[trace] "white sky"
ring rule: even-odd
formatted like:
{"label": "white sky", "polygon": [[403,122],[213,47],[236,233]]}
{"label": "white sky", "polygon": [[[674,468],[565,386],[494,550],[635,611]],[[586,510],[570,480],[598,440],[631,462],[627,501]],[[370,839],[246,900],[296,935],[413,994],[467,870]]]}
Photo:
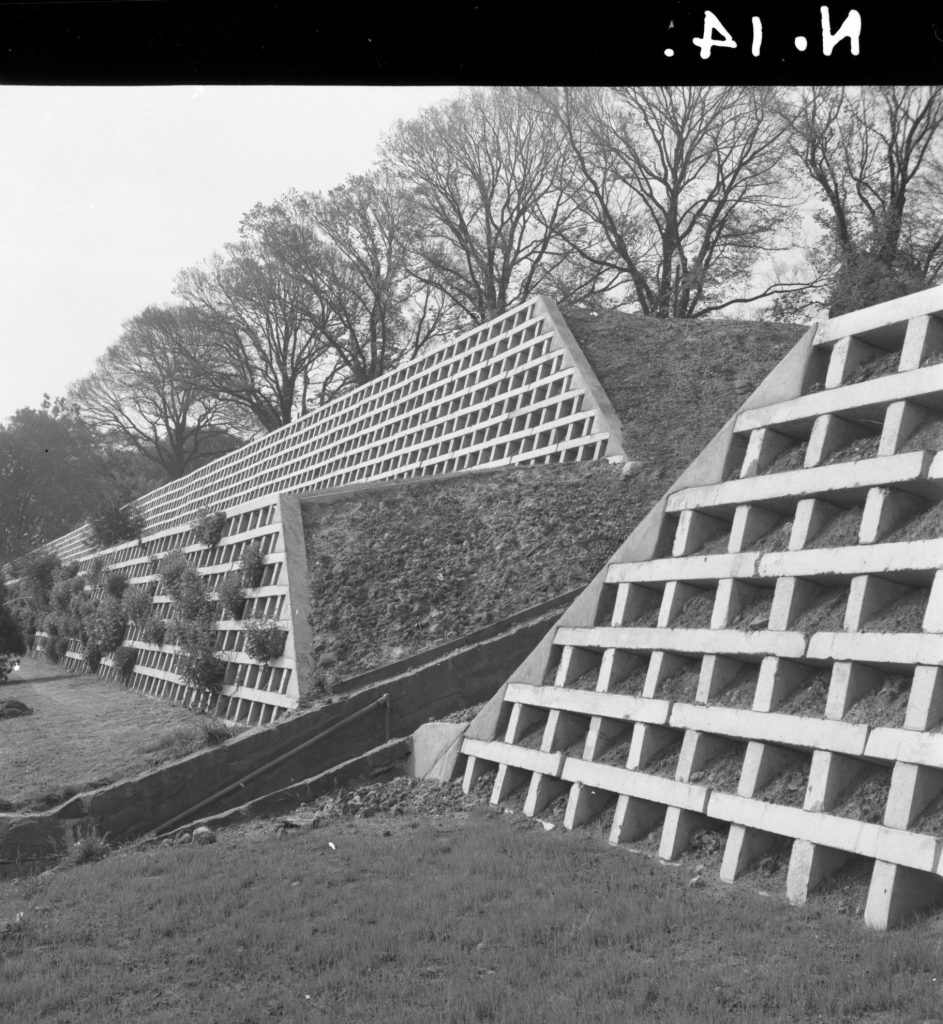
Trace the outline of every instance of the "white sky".
{"label": "white sky", "polygon": [[441,87],[0,87],[0,311],[0,422],[22,406],[39,407],[44,391],[55,397],[93,368],[95,360],[119,335],[122,323],[149,305],[171,301],[175,275],[237,237],[240,217],[257,202],[269,202],[291,188],[320,192],[371,166],[381,135],[397,121],[457,91]]}

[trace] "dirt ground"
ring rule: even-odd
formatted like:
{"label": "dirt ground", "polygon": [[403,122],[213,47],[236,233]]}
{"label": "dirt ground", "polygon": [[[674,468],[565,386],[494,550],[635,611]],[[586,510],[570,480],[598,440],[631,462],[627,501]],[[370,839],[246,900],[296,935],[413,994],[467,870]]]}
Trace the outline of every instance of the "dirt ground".
{"label": "dirt ground", "polygon": [[121,684],[86,675],[72,675],[56,666],[24,658],[12,681],[0,685],[0,700],[16,699],[27,705],[34,713],[20,717],[0,720],[0,810],[49,807],[73,794],[133,775],[200,738],[202,715],[124,688]]}

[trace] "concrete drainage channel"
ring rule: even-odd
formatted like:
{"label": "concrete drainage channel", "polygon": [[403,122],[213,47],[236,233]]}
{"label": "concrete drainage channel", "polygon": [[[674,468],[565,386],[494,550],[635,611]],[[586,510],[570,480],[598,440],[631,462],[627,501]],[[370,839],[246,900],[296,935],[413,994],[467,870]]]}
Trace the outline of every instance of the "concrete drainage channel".
{"label": "concrete drainage channel", "polygon": [[[78,795],[48,812],[0,814],[0,879],[36,872],[56,864],[76,840],[94,833],[118,844],[155,831],[170,835],[205,818],[219,822],[284,810],[355,780],[405,773],[415,745],[414,763],[422,774],[440,777],[453,769],[463,727],[427,721],[474,705],[492,696],[548,629],[573,595],[569,592],[449,644],[345,682],[341,699],[268,726],[255,729],[217,747],[200,751],[171,764],[102,789]],[[435,763],[443,747],[447,748],[445,762],[437,768]]]}

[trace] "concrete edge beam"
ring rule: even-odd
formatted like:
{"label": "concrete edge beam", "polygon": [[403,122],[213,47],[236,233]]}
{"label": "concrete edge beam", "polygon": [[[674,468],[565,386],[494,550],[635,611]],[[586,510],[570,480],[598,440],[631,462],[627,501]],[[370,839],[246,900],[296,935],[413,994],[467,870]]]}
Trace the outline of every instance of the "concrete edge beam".
{"label": "concrete edge beam", "polygon": [[505,700],[531,706],[573,712],[584,715],[592,715],[629,722],[641,722],[664,726],[668,721],[671,705],[667,700],[640,697],[624,694],[613,694],[553,687],[544,687],[521,683],[510,683],[507,688]]}

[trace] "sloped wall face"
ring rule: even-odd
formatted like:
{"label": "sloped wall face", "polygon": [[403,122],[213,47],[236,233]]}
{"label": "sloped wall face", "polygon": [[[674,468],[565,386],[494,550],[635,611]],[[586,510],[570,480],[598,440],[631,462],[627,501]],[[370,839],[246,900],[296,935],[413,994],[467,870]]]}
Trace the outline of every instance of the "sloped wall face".
{"label": "sloped wall face", "polygon": [[829,321],[805,337],[653,511],[506,686],[500,702],[465,738],[466,787],[496,768],[492,802],[521,797],[530,816],[560,806],[569,829],[601,815],[611,843],[646,842],[668,861],[693,852],[731,882],[754,870],[798,904],[826,884],[857,878],[866,923],[883,929],[943,900],[943,446],[943,289],[934,289]]}
{"label": "sloped wall face", "polygon": [[[389,480],[499,466],[623,457],[618,422],[604,393],[552,300],[536,298],[457,338],[443,346],[192,473],[136,500],[132,505],[145,516],[146,533],[187,525],[201,507],[230,508],[282,493],[297,493],[370,481]],[[67,562],[93,553],[90,529],[83,527],[45,546]]]}
{"label": "sloped wall face", "polygon": [[[297,703],[312,679],[307,573],[298,494],[341,486],[519,464],[623,459],[618,422],[599,383],[551,300],[536,298],[295,422],[135,501],[146,522],[141,540],[96,553],[88,526],[44,546],[64,562],[77,561],[85,574],[97,555],[108,570],[128,576],[131,586],[153,590],[157,618],[169,616],[170,599],[161,589],[156,562],[168,551],[181,548],[212,594],[225,576],[236,569],[244,549],[253,542],[261,544],[266,570],[261,585],[249,589],[242,620],[217,619],[217,647],[227,666],[222,693],[210,694],[188,687],[179,675],[181,650],[173,644],[148,644],[139,626],[129,626],[123,643],[139,652],[129,684],[145,693],[214,708],[226,718],[262,725]],[[274,619],[288,634],[281,657],[259,664],[245,654],[245,619]],[[213,547],[200,545],[190,524],[202,509],[224,510],[227,519],[223,539]],[[72,637],[65,657],[68,666],[87,669],[84,642]],[[119,674],[109,655],[99,670],[109,678]],[[49,638],[39,633],[35,650],[40,653]]]}

